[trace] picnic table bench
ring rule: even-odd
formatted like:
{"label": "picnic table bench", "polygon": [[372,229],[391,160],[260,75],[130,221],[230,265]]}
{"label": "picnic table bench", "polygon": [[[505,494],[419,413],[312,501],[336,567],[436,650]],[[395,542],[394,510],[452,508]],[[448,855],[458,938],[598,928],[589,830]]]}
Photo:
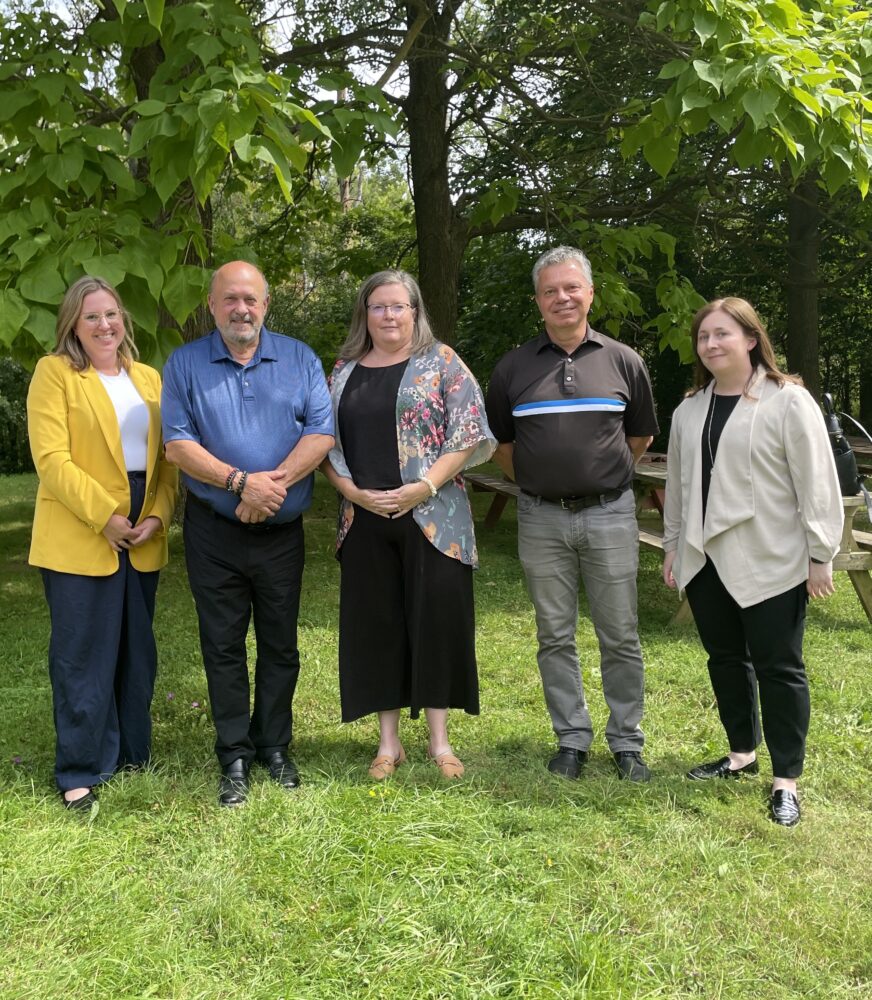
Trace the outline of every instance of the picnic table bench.
{"label": "picnic table bench", "polygon": [[481,473],[464,473],[464,480],[475,492],[492,492],[494,496],[484,520],[484,527],[489,529],[494,527],[498,522],[509,499],[518,497],[521,491],[517,484],[503,477]]}

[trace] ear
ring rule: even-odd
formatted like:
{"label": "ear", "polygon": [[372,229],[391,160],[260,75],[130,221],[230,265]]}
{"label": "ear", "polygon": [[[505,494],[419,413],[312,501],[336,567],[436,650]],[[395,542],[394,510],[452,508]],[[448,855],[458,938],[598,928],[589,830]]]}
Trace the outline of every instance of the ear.
{"label": "ear", "polygon": [[752,337],[746,337],[747,349],[749,353],[757,346],[757,339]]}

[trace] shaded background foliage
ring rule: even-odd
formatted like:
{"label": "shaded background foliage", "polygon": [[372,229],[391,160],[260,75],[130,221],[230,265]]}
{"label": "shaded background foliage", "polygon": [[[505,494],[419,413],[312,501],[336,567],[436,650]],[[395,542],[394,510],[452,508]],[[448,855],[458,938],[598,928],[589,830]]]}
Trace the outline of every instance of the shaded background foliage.
{"label": "shaded background foliage", "polygon": [[29,365],[53,343],[53,315],[65,287],[82,273],[99,273],[117,284],[133,314],[143,358],[159,367],[172,347],[210,327],[203,300],[211,268],[237,256],[260,263],[273,286],[272,327],[309,341],[329,367],[342,340],[356,287],[368,273],[398,264],[418,275],[437,335],[458,348],[484,383],[499,354],[537,331],[528,270],[537,253],[556,242],[581,245],[592,259],[598,286],[592,322],[636,347],[649,362],[664,428],[687,380],[689,316],[703,300],[740,293],[758,304],[788,367],[801,373],[812,391],[833,390],[839,404],[872,424],[872,340],[868,328],[870,277],[869,205],[864,201],[872,165],[872,18],[867,6],[840,0],[750,2],[746,0],[543,0],[321,2],[317,0],[138,0],[82,1],[59,9],[43,3],[8,3],[0,18],[0,351]]}

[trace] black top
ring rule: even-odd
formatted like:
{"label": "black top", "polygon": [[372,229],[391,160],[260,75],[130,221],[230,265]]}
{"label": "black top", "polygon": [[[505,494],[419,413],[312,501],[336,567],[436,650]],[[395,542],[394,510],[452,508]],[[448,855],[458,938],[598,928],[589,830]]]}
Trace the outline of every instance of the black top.
{"label": "black top", "polygon": [[499,442],[514,442],[513,460],[517,484],[526,492],[553,500],[571,496],[590,496],[630,486],[635,465],[625,437],[648,437],[658,432],[650,380],[644,362],[634,350],[588,327],[585,340],[570,354],[555,344],[546,332],[505,355],[493,370],[487,396],[487,414],[490,427]]}
{"label": "black top", "polygon": [[735,395],[718,395],[713,391],[709,409],[703,427],[701,439],[702,465],[702,485],[703,519],[705,514],[711,478],[720,438],[727,421],[741,398],[741,394]]}
{"label": "black top", "polygon": [[338,414],[339,432],[345,459],[354,482],[361,489],[384,490],[402,486],[397,439],[397,400],[400,386],[408,361],[404,361],[386,367],[370,368],[357,364],[349,376],[341,397]]}

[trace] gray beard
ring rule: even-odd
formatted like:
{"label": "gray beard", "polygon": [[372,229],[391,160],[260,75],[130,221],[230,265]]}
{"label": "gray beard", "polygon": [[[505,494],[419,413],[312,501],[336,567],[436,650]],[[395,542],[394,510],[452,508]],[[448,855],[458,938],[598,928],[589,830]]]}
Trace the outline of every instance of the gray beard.
{"label": "gray beard", "polygon": [[228,326],[224,327],[219,327],[219,331],[223,339],[228,346],[239,350],[247,348],[257,343],[262,327],[258,327],[254,329],[249,333],[243,334],[237,333]]}

